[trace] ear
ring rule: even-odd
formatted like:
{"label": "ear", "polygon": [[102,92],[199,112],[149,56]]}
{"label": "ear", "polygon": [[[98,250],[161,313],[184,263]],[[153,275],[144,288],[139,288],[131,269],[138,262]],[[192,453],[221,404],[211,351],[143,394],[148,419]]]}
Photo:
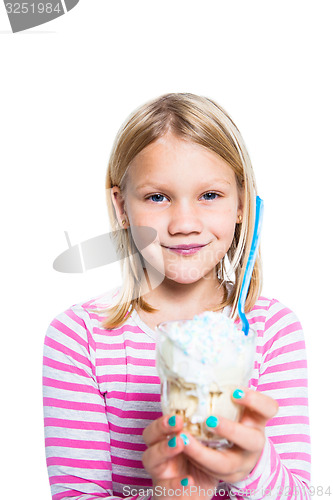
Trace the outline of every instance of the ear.
{"label": "ear", "polygon": [[115,186],[111,188],[111,200],[115,210],[118,222],[121,227],[125,227],[124,226],[122,222],[125,217],[127,221],[127,218],[125,210],[125,200],[118,186]]}

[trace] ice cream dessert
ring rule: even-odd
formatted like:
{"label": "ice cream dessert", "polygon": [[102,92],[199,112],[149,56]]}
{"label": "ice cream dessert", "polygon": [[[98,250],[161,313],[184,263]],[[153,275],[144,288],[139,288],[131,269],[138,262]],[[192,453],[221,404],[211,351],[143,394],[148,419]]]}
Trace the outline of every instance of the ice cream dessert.
{"label": "ice cream dessert", "polygon": [[158,337],[157,342],[157,368],[161,381],[161,398],[163,414],[181,414],[186,426],[193,435],[213,446],[223,446],[227,445],[205,427],[205,421],[209,415],[221,416],[233,420],[239,420],[241,407],[231,400],[231,395],[238,386],[247,384],[253,368],[255,345],[255,336],[252,330],[246,337],[242,330],[228,317],[224,313],[207,311],[189,320],[172,321],[162,323],[157,326]]}

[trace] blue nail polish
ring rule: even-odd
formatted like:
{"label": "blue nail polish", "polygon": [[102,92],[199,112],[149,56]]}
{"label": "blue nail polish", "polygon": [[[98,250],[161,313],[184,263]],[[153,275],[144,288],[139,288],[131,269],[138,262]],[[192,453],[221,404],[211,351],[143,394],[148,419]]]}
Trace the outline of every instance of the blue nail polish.
{"label": "blue nail polish", "polygon": [[185,446],[189,444],[189,439],[186,435],[182,433],[183,434],[180,434],[181,439],[182,439]]}
{"label": "blue nail polish", "polygon": [[209,416],[206,421],[206,425],[211,428],[213,428],[217,427],[218,423],[218,418],[214,416]]}
{"label": "blue nail polish", "polygon": [[171,416],[168,421],[169,426],[174,427],[176,424],[176,416],[174,415],[175,416]]}
{"label": "blue nail polish", "polygon": [[177,442],[176,440],[176,436],[175,436],[168,441],[168,446],[172,448],[175,447],[176,447]]}
{"label": "blue nail polish", "polygon": [[181,480],[181,485],[184,486],[188,486],[188,478],[185,478]]}
{"label": "blue nail polish", "polygon": [[233,393],[233,398],[238,399],[242,399],[245,395],[244,391],[243,391],[240,389],[236,389]]}

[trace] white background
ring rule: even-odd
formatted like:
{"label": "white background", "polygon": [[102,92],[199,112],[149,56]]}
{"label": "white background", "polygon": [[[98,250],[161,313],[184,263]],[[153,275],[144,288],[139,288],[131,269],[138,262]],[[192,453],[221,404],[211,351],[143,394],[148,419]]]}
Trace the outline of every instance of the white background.
{"label": "white background", "polygon": [[332,10],[329,1],[206,1],[82,0],[73,10],[56,20],[26,32],[11,34],[3,3],[0,8],[1,77],[0,84],[1,119],[1,294],[1,455],[3,459],[1,497],[26,500],[50,498],[43,446],[41,375],[43,342],[46,329],[53,317],[74,303],[93,297],[121,283],[119,269],[114,265],[77,275],[56,273],[52,267],[53,259],[67,247],[64,231],[68,231],[72,245],[109,230],[104,189],[105,173],[114,135],[122,122],[134,108],[151,98],[170,91],[187,91],[214,98],[229,112],[241,131],[249,150],[256,173],[259,192],[266,204],[262,242],[265,275],[264,293],[277,298],[295,311],[303,324],[308,351],[310,412],[312,430],[313,486],[332,487],[331,383],[333,375],[332,348],[332,254],[330,233],[332,228],[332,41]]}

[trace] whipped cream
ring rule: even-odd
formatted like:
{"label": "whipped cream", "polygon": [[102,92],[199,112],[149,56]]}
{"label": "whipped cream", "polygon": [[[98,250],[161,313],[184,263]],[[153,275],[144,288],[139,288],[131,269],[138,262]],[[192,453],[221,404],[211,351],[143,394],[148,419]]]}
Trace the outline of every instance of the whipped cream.
{"label": "whipped cream", "polygon": [[160,335],[160,353],[164,360],[169,376],[173,375],[181,378],[187,382],[206,385],[215,382],[219,384],[222,382],[227,383],[231,380],[243,379],[245,374],[249,370],[249,354],[252,359],[252,352],[247,346],[252,343],[253,331],[247,337],[231,319],[222,313],[207,311],[199,315],[194,316],[192,320],[173,321],[162,323],[158,328]]}

